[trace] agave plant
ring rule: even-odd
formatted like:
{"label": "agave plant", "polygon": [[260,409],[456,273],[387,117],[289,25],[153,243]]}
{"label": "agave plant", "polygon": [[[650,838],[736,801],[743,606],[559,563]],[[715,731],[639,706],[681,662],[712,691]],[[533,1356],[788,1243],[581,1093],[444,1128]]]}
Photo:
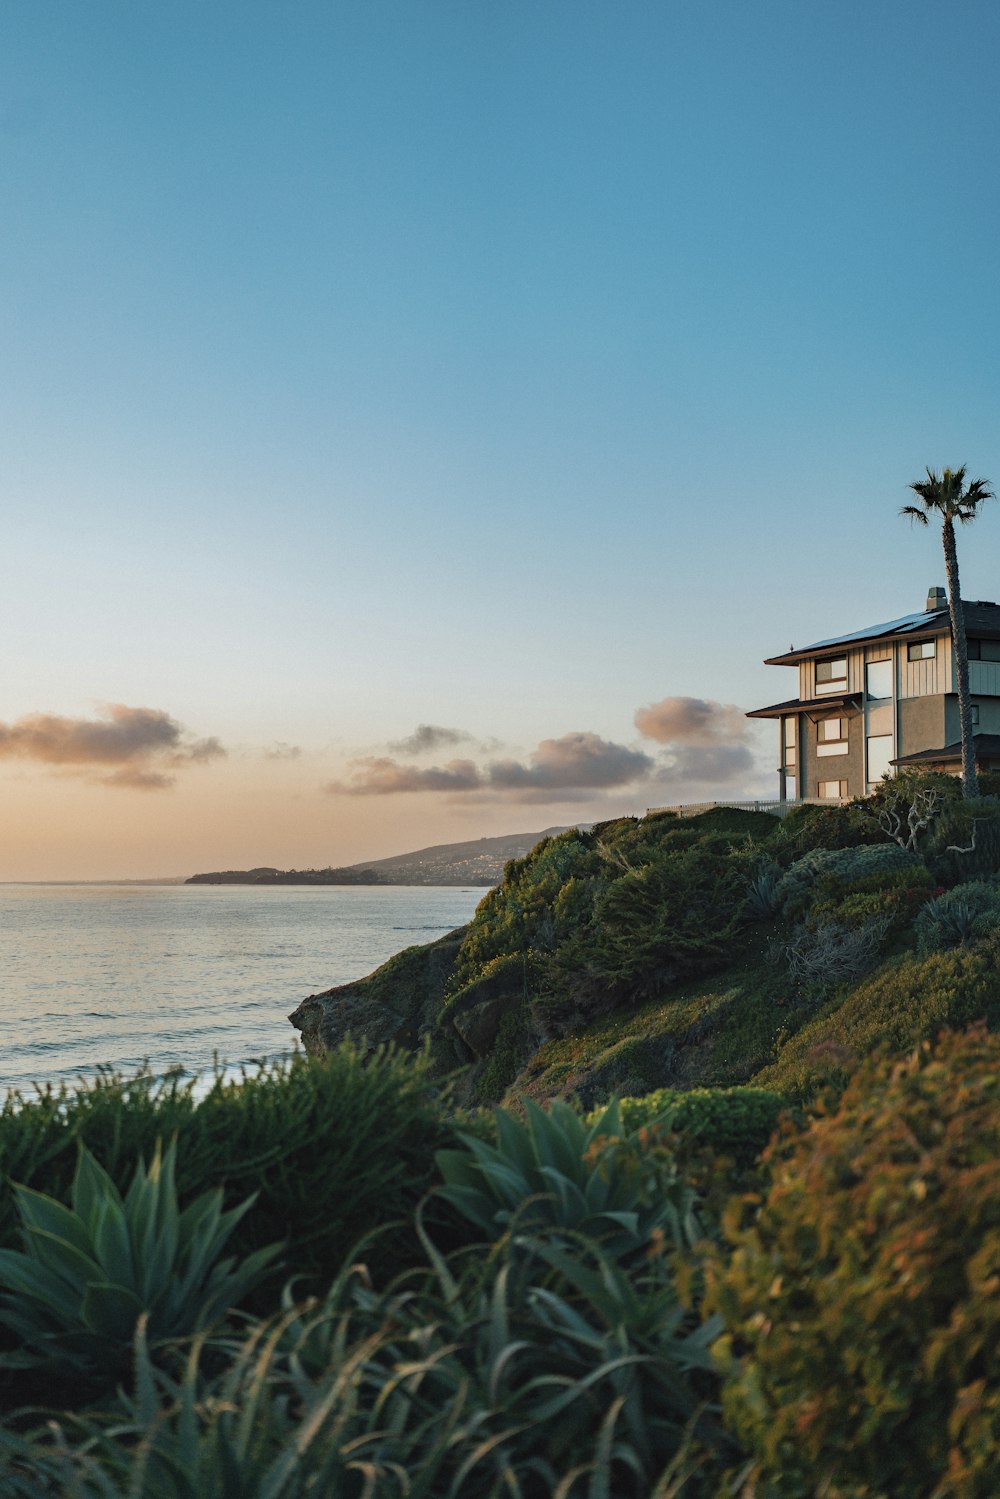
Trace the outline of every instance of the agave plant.
{"label": "agave plant", "polygon": [[175,1184],[175,1141],[163,1153],[158,1144],[148,1171],[141,1159],[124,1200],[110,1176],[86,1149],[81,1146],[69,1207],[46,1195],[23,1186],[14,1186],[23,1250],[0,1250],[0,1320],[20,1338],[20,1350],[0,1356],[7,1367],[49,1366],[87,1380],[116,1378],[128,1367],[136,1326],[143,1317],[151,1345],[189,1335],[210,1326],[247,1293],[274,1259],[280,1246],[268,1246],[236,1264],[233,1257],[220,1258],[228,1237],[255,1201],[253,1196],[229,1211],[222,1211],[222,1189],[205,1192],[181,1212]]}
{"label": "agave plant", "polygon": [[635,1142],[626,1140],[617,1101],[586,1121],[570,1105],[555,1100],[547,1112],[528,1101],[524,1123],[502,1109],[496,1111],[497,1142],[495,1146],[468,1134],[459,1136],[463,1149],[438,1151],[435,1158],[445,1183],[436,1192],[494,1241],[515,1223],[518,1229],[549,1227],[586,1234],[600,1241],[613,1255],[625,1255],[647,1244],[654,1231],[669,1232],[679,1248],[699,1236],[692,1189],[679,1178],[672,1159],[664,1150],[644,1155]]}

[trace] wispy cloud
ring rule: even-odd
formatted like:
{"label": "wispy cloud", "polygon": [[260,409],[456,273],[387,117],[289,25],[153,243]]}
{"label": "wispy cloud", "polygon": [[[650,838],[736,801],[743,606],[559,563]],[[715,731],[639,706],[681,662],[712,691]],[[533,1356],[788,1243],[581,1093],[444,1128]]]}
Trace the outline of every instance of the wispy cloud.
{"label": "wispy cloud", "polygon": [[272,760],[294,760],[299,758],[303,752],[299,746],[280,741],[275,741],[264,750],[265,758]]}
{"label": "wispy cloud", "polygon": [[163,710],[108,703],[94,719],[72,718],[46,713],[29,714],[12,723],[0,723],[0,758],[19,758],[91,776],[105,767],[109,773],[95,776],[108,786],[128,789],[163,790],[173,784],[175,777],[167,773],[224,756],[226,752],[217,738],[194,739]]}
{"label": "wispy cloud", "polygon": [[472,736],[465,731],[431,724],[419,724],[412,734],[400,740],[389,743],[388,748],[394,754],[416,756],[433,752],[439,749],[471,742]]}
{"label": "wispy cloud", "polygon": [[345,782],[329,782],[324,789],[331,794],[345,794],[357,796],[388,795],[406,792],[449,792],[458,793],[479,789],[483,784],[480,771],[471,760],[455,759],[440,767],[421,768],[402,764],[389,757],[364,757],[354,762],[351,778]]}

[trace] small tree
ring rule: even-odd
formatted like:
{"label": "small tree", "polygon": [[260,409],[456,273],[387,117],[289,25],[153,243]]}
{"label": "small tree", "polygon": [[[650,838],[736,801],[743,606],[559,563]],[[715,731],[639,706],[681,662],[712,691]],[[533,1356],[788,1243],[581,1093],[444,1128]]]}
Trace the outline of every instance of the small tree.
{"label": "small tree", "polygon": [[940,478],[928,467],[926,481],[915,481],[909,486],[920,499],[922,508],[912,505],[902,507],[900,514],[926,525],[932,515],[941,519],[952,636],[956,662],[962,754],[962,773],[963,793],[966,798],[978,797],[978,788],[969,683],[968,650],[960,590],[954,523],[968,524],[975,519],[982,504],[994,496],[987,480],[977,479],[965,484],[966,470],[963,466],[956,470],[944,469]]}

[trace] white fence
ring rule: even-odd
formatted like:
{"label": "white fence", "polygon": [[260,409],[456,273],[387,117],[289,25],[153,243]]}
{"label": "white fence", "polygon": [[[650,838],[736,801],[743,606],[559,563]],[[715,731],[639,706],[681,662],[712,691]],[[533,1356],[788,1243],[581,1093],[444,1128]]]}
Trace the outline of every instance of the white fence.
{"label": "white fence", "polygon": [[749,811],[765,812],[780,818],[784,817],[796,807],[804,805],[819,805],[826,806],[843,804],[837,799],[803,798],[798,800],[784,800],[711,801],[695,804],[682,804],[647,808],[646,815],[662,813],[674,813],[684,816],[694,816],[721,807]]}

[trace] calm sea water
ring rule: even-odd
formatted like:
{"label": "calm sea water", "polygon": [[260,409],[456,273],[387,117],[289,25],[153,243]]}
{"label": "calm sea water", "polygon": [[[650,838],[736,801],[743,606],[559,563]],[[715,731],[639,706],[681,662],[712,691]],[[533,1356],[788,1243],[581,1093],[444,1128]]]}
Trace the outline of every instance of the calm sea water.
{"label": "calm sea water", "polygon": [[33,1083],[91,1076],[104,1065],[130,1073],[146,1061],[158,1072],[177,1065],[192,1073],[211,1068],[214,1054],[229,1067],[293,1051],[298,1035],[286,1016],[305,995],[363,976],[401,948],[429,941],[468,920],[485,891],[481,888],[406,887],[78,886],[0,885],[0,1098],[12,1087],[28,1091]]}

